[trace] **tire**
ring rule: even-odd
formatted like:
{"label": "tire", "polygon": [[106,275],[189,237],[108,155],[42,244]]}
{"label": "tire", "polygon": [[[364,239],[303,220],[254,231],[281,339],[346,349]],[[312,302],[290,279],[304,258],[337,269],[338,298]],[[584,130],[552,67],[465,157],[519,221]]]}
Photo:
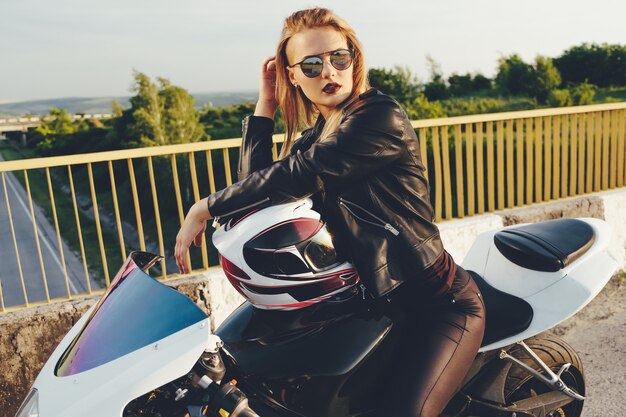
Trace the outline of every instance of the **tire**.
{"label": "tire", "polygon": [[[571,363],[570,368],[562,374],[561,378],[565,384],[581,395],[585,396],[585,384],[584,373],[581,360],[573,348],[560,338],[549,334],[543,334],[524,341],[555,373],[566,363]],[[504,393],[507,404],[544,393],[550,391],[549,387],[520,367],[513,365],[510,369],[505,382]],[[552,411],[545,417],[580,417],[584,401],[574,400],[565,406]],[[540,369],[520,346],[516,346],[508,353],[535,369]]]}

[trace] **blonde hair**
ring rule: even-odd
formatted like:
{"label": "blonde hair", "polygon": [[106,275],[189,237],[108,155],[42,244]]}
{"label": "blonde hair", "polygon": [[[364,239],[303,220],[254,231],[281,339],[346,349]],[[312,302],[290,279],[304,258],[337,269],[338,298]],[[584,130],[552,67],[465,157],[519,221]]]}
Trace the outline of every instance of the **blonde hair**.
{"label": "blonde hair", "polygon": [[314,105],[304,94],[301,89],[294,87],[289,81],[289,76],[287,68],[288,62],[286,52],[287,43],[293,35],[307,29],[326,27],[331,27],[341,33],[347,41],[349,49],[353,50],[354,55],[353,64],[353,88],[350,94],[331,114],[325,125],[320,137],[325,138],[336,130],[341,120],[342,113],[341,109],[358,99],[360,93],[369,87],[361,43],[357,38],[353,29],[341,18],[328,9],[322,8],[313,8],[297,11],[285,19],[280,41],[277,48],[276,59],[276,96],[283,118],[285,126],[285,141],[281,151],[281,158],[288,155],[295,136],[299,129],[304,126],[312,126],[319,115],[318,111]]}

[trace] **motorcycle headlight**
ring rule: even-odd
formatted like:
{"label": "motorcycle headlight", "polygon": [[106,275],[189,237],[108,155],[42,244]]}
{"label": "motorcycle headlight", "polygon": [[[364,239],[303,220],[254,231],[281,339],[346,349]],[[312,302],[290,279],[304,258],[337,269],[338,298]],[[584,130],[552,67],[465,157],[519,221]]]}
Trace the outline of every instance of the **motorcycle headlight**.
{"label": "motorcycle headlight", "polygon": [[38,393],[37,389],[33,388],[28,395],[22,404],[17,413],[15,417],[39,417]]}

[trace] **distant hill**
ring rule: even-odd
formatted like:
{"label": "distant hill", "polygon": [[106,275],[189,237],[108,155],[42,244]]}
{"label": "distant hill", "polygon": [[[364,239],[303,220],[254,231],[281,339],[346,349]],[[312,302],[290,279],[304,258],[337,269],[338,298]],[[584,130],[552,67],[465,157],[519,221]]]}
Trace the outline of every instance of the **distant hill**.
{"label": "distant hill", "polygon": [[[0,100],[0,117],[7,117],[22,116],[27,114],[40,115],[48,114],[49,109],[53,107],[65,109],[71,114],[82,113],[92,114],[105,113],[110,113],[112,100],[117,100],[124,107],[130,107],[129,99],[130,95],[126,97],[75,97],[16,102],[2,103]],[[214,107],[223,107],[255,101],[259,95],[256,91],[251,91],[247,92],[233,92],[199,93],[193,94],[195,100],[196,106],[200,109],[206,105],[210,105]]]}

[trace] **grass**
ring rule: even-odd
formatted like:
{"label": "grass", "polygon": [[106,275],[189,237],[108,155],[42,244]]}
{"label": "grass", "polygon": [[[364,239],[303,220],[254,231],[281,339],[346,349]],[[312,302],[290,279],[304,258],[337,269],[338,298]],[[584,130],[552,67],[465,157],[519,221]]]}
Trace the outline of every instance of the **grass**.
{"label": "grass", "polygon": [[626,101],[626,87],[612,87],[608,88],[600,88],[596,91],[593,102],[595,103],[613,102],[612,101],[618,102],[622,102]]}
{"label": "grass", "polygon": [[0,154],[2,154],[2,157],[7,161],[19,159],[23,159],[24,155],[19,152],[18,152],[7,144],[6,141],[2,141],[1,143],[0,141]]}

